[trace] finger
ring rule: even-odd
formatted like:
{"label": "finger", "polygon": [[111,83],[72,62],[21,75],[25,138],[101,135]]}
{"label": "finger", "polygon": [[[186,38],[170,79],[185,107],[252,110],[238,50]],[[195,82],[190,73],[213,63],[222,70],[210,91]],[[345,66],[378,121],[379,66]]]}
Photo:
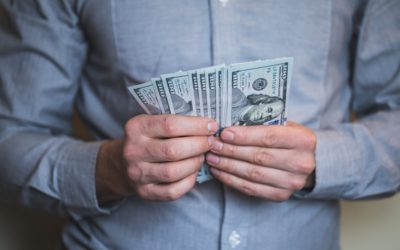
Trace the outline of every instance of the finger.
{"label": "finger", "polygon": [[248,162],[257,165],[266,166],[300,174],[310,174],[314,170],[315,162],[314,154],[307,151],[302,151],[291,149],[282,149],[261,147],[245,146],[240,146],[222,142],[216,138],[210,138],[211,147],[211,151],[216,154],[222,156]]}
{"label": "finger", "polygon": [[126,131],[134,131],[131,133],[137,133],[140,131],[144,136],[152,138],[167,138],[184,136],[203,135],[211,135],[215,133],[218,129],[218,124],[213,120],[209,118],[201,117],[188,116],[174,115],[140,115],[133,118],[127,123],[126,127]]}
{"label": "finger", "polygon": [[199,155],[201,156],[197,156],[183,160],[175,162],[161,163],[145,163],[151,165],[147,169],[146,173],[142,173],[140,180],[138,180],[141,184],[158,183],[169,183],[176,182],[182,179],[186,178],[191,175],[197,173],[201,166],[204,161],[204,155]]}
{"label": "finger", "polygon": [[166,139],[151,139],[146,146],[146,151],[143,155],[142,160],[148,162],[170,162],[177,161],[188,158],[198,155],[203,154],[210,149],[208,137],[204,136],[192,136],[190,137],[182,137]]}
{"label": "finger", "polygon": [[265,167],[229,158],[223,157],[219,157],[211,153],[207,154],[207,162],[213,167],[222,171],[252,182],[271,186],[283,189],[292,190],[300,190],[304,186],[307,175],[302,175],[296,174],[278,169]]}
{"label": "finger", "polygon": [[257,126],[236,126],[227,128],[222,132],[220,137],[223,141],[238,145],[255,146],[277,148],[288,148],[286,149],[302,147],[311,149],[315,148],[316,140],[314,133],[310,130],[304,127],[291,125],[287,126],[275,125],[271,125],[267,126],[263,125]]}
{"label": "finger", "polygon": [[178,199],[188,192],[194,187],[196,180],[197,172],[183,179],[173,183],[167,184],[150,184],[140,187],[137,191],[140,197],[150,200],[165,201],[173,201]]}
{"label": "finger", "polygon": [[303,126],[302,125],[298,123],[291,121],[287,121],[286,126],[299,127]]}
{"label": "finger", "polygon": [[211,167],[211,171],[216,178],[226,185],[235,189],[247,195],[261,198],[274,201],[284,201],[290,198],[292,192],[285,189],[282,189],[270,186],[257,183],[253,183],[249,181],[239,177],[223,171]]}

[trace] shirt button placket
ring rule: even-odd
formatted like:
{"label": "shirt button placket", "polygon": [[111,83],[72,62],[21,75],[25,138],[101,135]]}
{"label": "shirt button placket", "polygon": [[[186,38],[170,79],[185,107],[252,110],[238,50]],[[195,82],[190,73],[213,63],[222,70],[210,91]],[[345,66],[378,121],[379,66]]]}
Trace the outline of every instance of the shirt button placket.
{"label": "shirt button placket", "polygon": [[211,44],[213,52],[213,65],[231,63],[236,61],[234,60],[235,56],[234,55],[237,50],[235,42],[235,38],[236,34],[235,29],[236,26],[234,22],[235,18],[233,11],[234,7],[231,1],[233,0],[210,0],[211,5],[211,9],[212,27],[212,44]]}
{"label": "shirt button placket", "polygon": [[[212,40],[213,60],[212,64],[216,65],[217,64],[236,62],[235,57],[237,50],[235,42],[235,25],[234,21],[235,19],[233,11],[234,8],[232,0],[212,0],[210,7],[212,22]],[[224,220],[222,221],[221,244],[221,250],[229,250],[233,249],[237,250],[245,248],[246,244],[246,233],[241,231],[240,226],[240,220],[238,220],[238,216],[240,209],[237,208],[237,203],[232,198],[226,188],[224,188],[224,203],[225,201]]]}

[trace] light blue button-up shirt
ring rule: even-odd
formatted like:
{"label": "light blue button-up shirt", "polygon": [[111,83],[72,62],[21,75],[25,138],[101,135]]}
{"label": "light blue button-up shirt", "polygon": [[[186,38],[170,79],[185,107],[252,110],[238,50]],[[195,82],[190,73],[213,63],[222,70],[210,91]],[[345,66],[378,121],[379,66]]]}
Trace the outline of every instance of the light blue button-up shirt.
{"label": "light blue button-up shirt", "polygon": [[[63,213],[71,217],[62,237],[63,246],[70,249],[211,249],[289,249],[321,250],[338,249],[339,208],[338,199],[360,199],[394,194],[400,187],[400,0],[338,0],[334,1],[292,0],[51,0],[0,0],[0,197],[1,201],[16,200],[27,206]],[[97,204],[94,175],[97,152],[103,140],[122,137],[124,123],[130,118],[144,112],[129,95],[126,86],[141,83],[162,74],[220,64],[288,56],[295,58],[288,114],[289,119],[313,129],[317,134],[316,167],[316,185],[311,193],[298,193],[286,202],[278,203],[247,196],[225,187],[215,180],[199,185],[181,199],[173,202],[149,202],[133,196],[120,203],[102,207]],[[93,136],[95,142],[84,142],[71,137],[71,114],[75,106]],[[350,112],[356,113],[359,119],[350,123]]]}

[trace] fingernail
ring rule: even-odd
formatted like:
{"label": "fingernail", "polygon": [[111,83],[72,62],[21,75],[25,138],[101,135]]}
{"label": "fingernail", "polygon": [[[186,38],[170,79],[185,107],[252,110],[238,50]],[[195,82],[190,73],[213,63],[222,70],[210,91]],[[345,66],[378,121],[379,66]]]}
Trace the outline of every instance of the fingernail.
{"label": "fingernail", "polygon": [[207,126],[209,132],[215,133],[218,129],[218,124],[215,122],[209,122]]}
{"label": "fingernail", "polygon": [[223,149],[223,143],[217,140],[214,140],[213,145],[212,143],[211,149],[214,150],[219,151]]}
{"label": "fingernail", "polygon": [[207,157],[206,155],[207,162],[214,164],[218,164],[220,160],[221,159],[217,156],[213,154],[207,154]]}
{"label": "fingernail", "polygon": [[221,135],[221,138],[224,140],[228,141],[232,141],[234,138],[234,133],[230,131],[226,130],[225,129]]}

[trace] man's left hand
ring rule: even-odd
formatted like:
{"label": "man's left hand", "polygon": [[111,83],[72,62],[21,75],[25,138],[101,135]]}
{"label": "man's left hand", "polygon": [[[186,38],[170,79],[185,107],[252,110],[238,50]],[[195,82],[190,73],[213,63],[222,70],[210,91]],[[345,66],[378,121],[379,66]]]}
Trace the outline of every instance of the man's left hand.
{"label": "man's left hand", "polygon": [[272,125],[268,126],[263,125],[257,126],[237,126],[226,128],[221,134],[220,138],[214,138],[211,151],[206,158],[208,163],[212,166],[211,171],[215,177],[226,185],[238,190],[248,195],[275,201],[284,201],[290,198],[293,193],[305,187],[309,187],[313,185],[313,181],[311,177],[315,169],[315,159],[316,137],[313,131],[301,125],[289,121],[287,126]]}

